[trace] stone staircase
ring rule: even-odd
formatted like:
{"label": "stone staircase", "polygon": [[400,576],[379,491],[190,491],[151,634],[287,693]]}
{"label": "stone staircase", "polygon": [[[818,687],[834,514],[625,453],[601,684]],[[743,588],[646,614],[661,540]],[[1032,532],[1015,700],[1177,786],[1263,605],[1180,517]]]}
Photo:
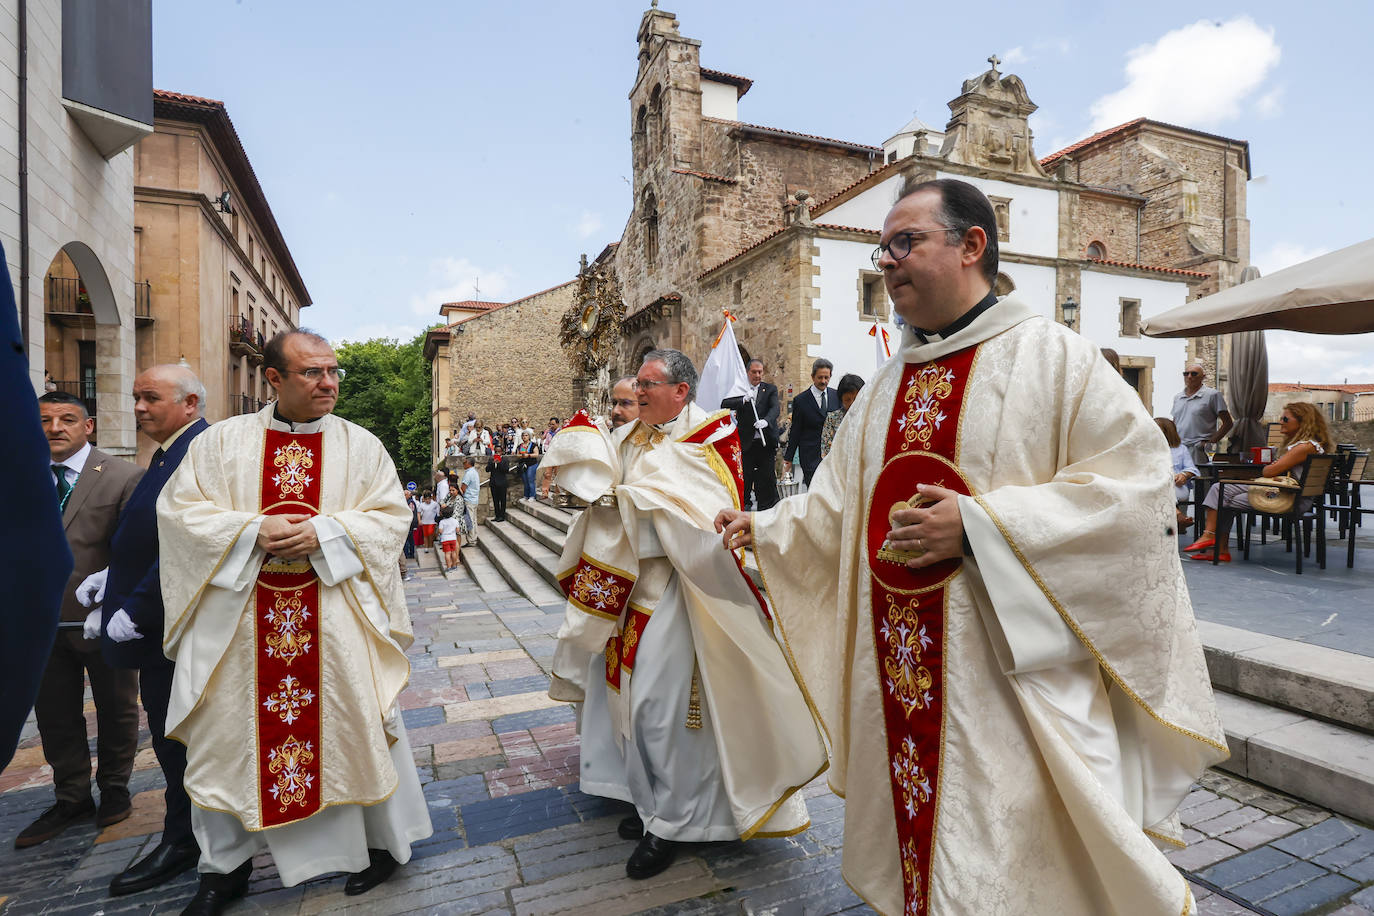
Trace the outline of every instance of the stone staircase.
{"label": "stone staircase", "polygon": [[[1199,620],[1198,625],[1232,756],[1220,768],[1368,823],[1374,823],[1374,658]],[[514,590],[538,606],[548,607],[564,603],[557,582],[559,554],[576,514],[535,500],[511,500],[505,523],[487,522],[480,528],[478,548],[462,550],[461,561],[475,581],[487,591]]]}

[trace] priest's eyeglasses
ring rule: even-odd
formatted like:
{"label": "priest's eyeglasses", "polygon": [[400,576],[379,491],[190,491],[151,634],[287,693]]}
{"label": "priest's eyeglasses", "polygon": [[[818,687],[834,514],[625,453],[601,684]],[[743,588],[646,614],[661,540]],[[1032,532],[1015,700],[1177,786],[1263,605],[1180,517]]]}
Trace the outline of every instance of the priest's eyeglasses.
{"label": "priest's eyeglasses", "polygon": [[875,268],[881,270],[880,261],[885,253],[890,254],[894,261],[899,261],[903,259],[911,252],[912,238],[934,232],[955,231],[949,227],[936,227],[932,229],[903,231],[895,235],[887,245],[879,245],[871,255],[871,260]]}
{"label": "priest's eyeglasses", "polygon": [[296,374],[300,375],[312,383],[320,381],[326,374],[334,381],[342,380],[346,375],[346,370],[340,367],[332,367],[326,368],[312,367],[304,370],[285,370],[286,374]]}

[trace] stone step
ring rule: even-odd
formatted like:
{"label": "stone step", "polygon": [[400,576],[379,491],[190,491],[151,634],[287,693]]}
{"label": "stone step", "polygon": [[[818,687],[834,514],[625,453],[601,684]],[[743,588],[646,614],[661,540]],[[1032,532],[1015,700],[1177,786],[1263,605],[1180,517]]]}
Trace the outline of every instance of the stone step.
{"label": "stone step", "polygon": [[1374,735],[1374,658],[1200,620],[1198,625],[1213,685],[1221,690]]}
{"label": "stone step", "polygon": [[[482,540],[494,536],[499,539],[513,557],[505,556],[498,563],[504,576],[515,585],[519,582],[517,589],[537,605],[545,605],[562,602],[563,597],[559,588],[557,572],[558,554],[508,521],[499,523],[488,523]],[[538,598],[530,592],[538,592]],[[536,584],[544,586],[541,590]]]}
{"label": "stone step", "polygon": [[518,509],[565,533],[577,517],[575,512],[558,508],[542,501],[519,499],[511,502],[510,507]]}
{"label": "stone step", "polygon": [[1367,822],[1374,821],[1374,736],[1278,708],[1253,699],[1219,691],[1215,695],[1232,756],[1218,767],[1339,813]]}
{"label": "stone step", "polygon": [[539,517],[521,508],[512,508],[507,514],[508,522],[524,532],[557,555],[561,555],[564,543],[567,537],[567,531],[544,521]]}
{"label": "stone step", "polygon": [[[490,569],[498,584],[493,587],[483,587],[488,591],[508,591],[513,590],[535,604],[545,604],[562,601],[562,596],[555,594],[530,565],[500,534],[501,523],[488,523],[483,527],[477,550],[481,552],[483,561]],[[466,548],[463,552],[465,558],[471,548]]]}
{"label": "stone step", "polygon": [[474,582],[486,592],[504,592],[510,590],[510,586],[490,557],[486,538],[481,538],[477,547],[466,547],[460,551],[459,562]]}

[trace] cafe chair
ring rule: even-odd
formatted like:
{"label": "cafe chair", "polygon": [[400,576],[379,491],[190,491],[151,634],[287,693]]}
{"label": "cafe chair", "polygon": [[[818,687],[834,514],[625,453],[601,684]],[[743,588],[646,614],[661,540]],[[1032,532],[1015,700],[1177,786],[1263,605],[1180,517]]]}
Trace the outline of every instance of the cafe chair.
{"label": "cafe chair", "polygon": [[[1302,575],[1304,556],[1311,556],[1314,528],[1316,545],[1316,562],[1321,569],[1326,567],[1325,502],[1327,482],[1340,455],[1312,455],[1291,475],[1299,481],[1295,487],[1265,481],[1265,485],[1295,492],[1292,507],[1282,512],[1266,512],[1254,507],[1241,510],[1223,510],[1241,515],[1236,533],[1244,556],[1248,561],[1252,536],[1250,527],[1255,520],[1279,519],[1282,523],[1287,551],[1295,554],[1295,572]],[[1218,479],[1218,507],[1224,506],[1225,488],[1229,486],[1251,486],[1255,480]],[[1219,562],[1222,541],[1218,538],[1213,548],[1213,564]],[[1265,527],[1261,524],[1261,544],[1265,543]],[[1298,549],[1294,550],[1294,538],[1299,539]],[[1304,500],[1309,500],[1311,504],[1304,507]]]}

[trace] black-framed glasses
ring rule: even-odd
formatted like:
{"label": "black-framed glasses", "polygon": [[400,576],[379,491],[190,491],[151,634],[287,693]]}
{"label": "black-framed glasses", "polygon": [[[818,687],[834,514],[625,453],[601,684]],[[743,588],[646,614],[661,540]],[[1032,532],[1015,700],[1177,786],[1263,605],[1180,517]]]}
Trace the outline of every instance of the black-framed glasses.
{"label": "black-framed glasses", "polygon": [[883,255],[888,253],[896,262],[904,259],[910,252],[912,245],[912,239],[929,233],[955,231],[949,227],[936,227],[931,229],[902,231],[897,234],[885,245],[879,245],[870,257],[875,269],[881,269],[880,262]]}
{"label": "black-framed glasses", "polygon": [[288,374],[297,374],[312,382],[317,382],[327,375],[334,381],[342,380],[346,375],[346,370],[340,367],[332,367],[326,368],[313,367],[303,370],[284,370]]}

